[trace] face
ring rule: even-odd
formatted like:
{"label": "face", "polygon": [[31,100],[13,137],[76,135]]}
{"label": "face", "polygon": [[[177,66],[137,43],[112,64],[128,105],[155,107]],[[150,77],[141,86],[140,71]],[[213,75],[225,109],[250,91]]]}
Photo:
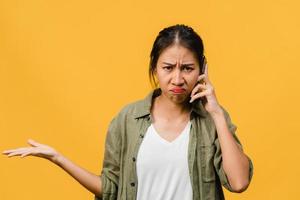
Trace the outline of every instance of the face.
{"label": "face", "polygon": [[155,75],[162,91],[162,97],[167,98],[172,101],[178,104],[182,103],[190,99],[190,94],[197,82],[198,77],[200,72],[199,64],[193,52],[186,48],[180,45],[176,44],[165,49],[161,54],[158,59],[157,64],[155,71]]}

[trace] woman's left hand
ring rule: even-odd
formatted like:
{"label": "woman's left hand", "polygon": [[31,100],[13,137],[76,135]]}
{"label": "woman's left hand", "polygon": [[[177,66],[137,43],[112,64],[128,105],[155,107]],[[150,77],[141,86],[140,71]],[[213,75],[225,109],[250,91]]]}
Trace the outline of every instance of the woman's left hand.
{"label": "woman's left hand", "polygon": [[214,88],[210,81],[208,77],[208,66],[206,63],[204,74],[199,75],[198,80],[198,82],[194,88],[191,93],[191,98],[190,103],[199,98],[201,98],[201,99],[206,110],[211,114],[219,112],[221,109],[216,97]]}

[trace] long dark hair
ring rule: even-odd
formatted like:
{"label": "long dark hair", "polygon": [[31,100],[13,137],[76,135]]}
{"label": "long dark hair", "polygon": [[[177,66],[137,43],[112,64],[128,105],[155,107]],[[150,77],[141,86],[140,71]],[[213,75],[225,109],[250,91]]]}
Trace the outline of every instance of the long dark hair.
{"label": "long dark hair", "polygon": [[202,40],[200,36],[190,27],[186,25],[181,24],[177,24],[169,27],[167,27],[160,31],[154,42],[151,52],[150,56],[149,73],[149,78],[152,86],[157,87],[157,83],[155,79],[154,72],[156,68],[157,62],[160,55],[166,48],[176,43],[180,44],[194,53],[198,62],[200,67],[200,71],[202,71],[204,52],[204,48]]}

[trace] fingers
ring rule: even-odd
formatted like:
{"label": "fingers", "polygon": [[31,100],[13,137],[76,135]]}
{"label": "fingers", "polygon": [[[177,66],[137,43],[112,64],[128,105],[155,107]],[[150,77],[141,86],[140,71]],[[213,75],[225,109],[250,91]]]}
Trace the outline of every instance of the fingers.
{"label": "fingers", "polygon": [[200,92],[196,94],[193,96],[192,97],[190,101],[190,103],[194,101],[194,100],[207,95],[209,94],[209,91],[205,90],[205,91]]}
{"label": "fingers", "polygon": [[29,147],[21,147],[23,148],[12,149],[3,151],[4,154],[6,154],[14,152],[19,152],[27,149]]}
{"label": "fingers", "polygon": [[31,139],[30,138],[27,142],[32,146],[35,147],[41,146],[43,145]]}
{"label": "fingers", "polygon": [[28,147],[26,148],[20,148],[16,149],[8,150],[3,151],[3,154],[5,154],[9,157],[17,156],[21,155],[21,157],[24,157],[31,154],[33,151],[32,147]]}
{"label": "fingers", "polygon": [[19,154],[22,158],[29,155],[33,153],[33,148],[42,145],[38,143],[31,139],[29,139],[28,142],[32,147],[24,147],[15,149],[11,149],[3,151],[2,154],[4,154],[8,156],[8,157],[19,156]]}
{"label": "fingers", "polygon": [[197,80],[198,80],[199,83],[204,83],[205,84],[210,83],[210,82],[208,78],[208,74],[201,74],[203,75],[199,75]]}
{"label": "fingers", "polygon": [[191,97],[195,95],[195,94],[199,92],[200,88],[202,90],[200,91],[207,89],[207,86],[203,84],[197,84],[197,86],[193,89],[191,93]]}
{"label": "fingers", "polygon": [[208,64],[206,62],[205,67],[204,75],[205,74],[208,78]]}
{"label": "fingers", "polygon": [[32,155],[32,150],[28,150],[24,152],[23,153],[22,155],[21,153],[21,158],[31,155]]}
{"label": "fingers", "polygon": [[190,103],[196,99],[197,98],[199,97],[194,95],[196,94],[199,93],[201,93],[203,91],[204,91],[208,89],[210,85],[208,84],[206,84],[206,77],[208,77],[204,74],[203,74],[199,76],[197,80],[198,80],[198,84],[196,85],[192,91],[190,97],[191,95]]}
{"label": "fingers", "polygon": [[204,78],[205,78],[205,74],[200,74],[202,75],[199,75],[197,80],[199,83],[203,82]]}
{"label": "fingers", "polygon": [[3,151],[2,154],[4,154],[8,156],[8,157],[19,156],[22,158],[30,155],[34,156],[43,157],[45,158],[50,155],[51,156],[56,153],[54,149],[49,147],[49,146],[42,144],[39,143],[31,139],[30,138],[27,142],[32,146],[28,147],[25,147],[13,149]]}

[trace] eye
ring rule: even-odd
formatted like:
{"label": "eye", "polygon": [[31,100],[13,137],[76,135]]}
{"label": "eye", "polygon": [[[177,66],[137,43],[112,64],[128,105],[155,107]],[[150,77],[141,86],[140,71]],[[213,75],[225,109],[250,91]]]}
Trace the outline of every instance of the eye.
{"label": "eye", "polygon": [[193,70],[193,68],[191,67],[183,67],[183,71],[189,72]]}
{"label": "eye", "polygon": [[172,69],[172,67],[170,66],[165,66],[162,68],[166,71],[171,71]]}

